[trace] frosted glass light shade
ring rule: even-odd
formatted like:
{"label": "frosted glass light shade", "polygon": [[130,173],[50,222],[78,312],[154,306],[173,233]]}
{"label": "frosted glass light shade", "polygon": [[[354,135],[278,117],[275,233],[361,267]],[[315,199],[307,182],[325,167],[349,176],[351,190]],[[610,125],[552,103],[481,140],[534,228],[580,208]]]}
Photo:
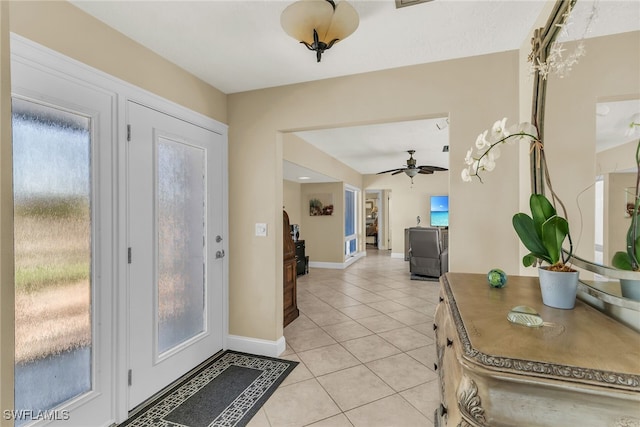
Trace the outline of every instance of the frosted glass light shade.
{"label": "frosted glass light shade", "polygon": [[342,1],[336,6],[328,0],[301,0],[290,5],[281,14],[281,25],[287,34],[304,44],[311,50],[318,52],[318,63],[321,53],[330,48],[335,43],[347,37],[355,31],[359,24],[359,18],[355,9],[347,1]]}
{"label": "frosted glass light shade", "polygon": [[420,169],[414,168],[416,169],[410,168],[408,168],[404,170],[404,171],[407,176],[412,177],[416,176],[420,171]]}
{"label": "frosted glass light shade", "polygon": [[332,20],[326,35],[325,36],[325,40],[327,43],[334,39],[343,40],[354,32],[357,28],[359,24],[359,18],[356,10],[350,4],[345,1],[343,1],[337,4]]}

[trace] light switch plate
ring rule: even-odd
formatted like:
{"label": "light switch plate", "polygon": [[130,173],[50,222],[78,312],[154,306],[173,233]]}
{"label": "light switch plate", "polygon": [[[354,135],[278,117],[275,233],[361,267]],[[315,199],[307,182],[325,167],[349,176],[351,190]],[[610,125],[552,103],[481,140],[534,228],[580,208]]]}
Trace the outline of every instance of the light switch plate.
{"label": "light switch plate", "polygon": [[265,223],[256,223],[255,226],[255,234],[256,236],[265,237],[267,236],[267,224]]}

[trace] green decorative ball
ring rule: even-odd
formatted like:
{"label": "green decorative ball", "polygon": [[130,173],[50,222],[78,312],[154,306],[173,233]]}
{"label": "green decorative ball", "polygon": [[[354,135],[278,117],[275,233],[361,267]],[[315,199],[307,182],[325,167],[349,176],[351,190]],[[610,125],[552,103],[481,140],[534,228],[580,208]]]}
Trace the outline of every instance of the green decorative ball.
{"label": "green decorative ball", "polygon": [[506,285],[507,281],[507,277],[506,273],[502,270],[497,268],[489,271],[487,278],[489,285],[493,288],[502,288]]}

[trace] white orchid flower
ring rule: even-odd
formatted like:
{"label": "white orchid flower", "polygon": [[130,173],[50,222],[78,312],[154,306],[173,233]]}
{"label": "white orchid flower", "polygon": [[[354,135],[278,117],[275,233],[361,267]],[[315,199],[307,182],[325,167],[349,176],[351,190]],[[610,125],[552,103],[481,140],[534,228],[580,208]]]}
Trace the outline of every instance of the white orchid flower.
{"label": "white orchid flower", "polygon": [[475,143],[477,150],[474,158],[474,151],[473,147],[467,151],[464,161],[468,167],[462,171],[461,176],[464,182],[472,182],[474,175],[482,182],[479,172],[490,172],[494,170],[496,166],[496,161],[501,155],[501,145],[506,143],[523,142],[529,143],[534,142],[538,142],[538,132],[536,127],[530,123],[526,122],[511,126],[507,129],[507,117],[495,122],[491,128],[478,135]]}
{"label": "white orchid flower", "polygon": [[522,142],[525,140],[528,140],[525,142],[532,142],[532,137],[528,135],[531,135],[537,138],[537,130],[535,126],[528,122],[522,122],[514,125],[509,128],[510,135],[511,137],[505,141],[507,144],[511,145]]}
{"label": "white orchid flower", "polygon": [[501,153],[500,147],[497,145],[495,145],[488,153],[487,155],[490,159],[494,161],[500,157]]}
{"label": "white orchid flower", "polygon": [[470,148],[467,153],[465,157],[465,164],[470,165],[474,162],[474,159],[472,155],[473,153],[473,148]]}
{"label": "white orchid flower", "polygon": [[491,141],[496,142],[500,140],[509,136],[509,133],[506,128],[506,123],[507,119],[506,117],[501,120],[496,121],[493,125],[491,131]]}
{"label": "white orchid flower", "polygon": [[484,132],[479,135],[478,136],[475,144],[478,150],[482,150],[484,148],[489,146],[491,144],[487,141],[486,137],[488,132],[486,129]]}
{"label": "white orchid flower", "polygon": [[463,182],[470,182],[472,181],[472,177],[471,179],[469,168],[466,168],[462,170],[461,175]]}
{"label": "white orchid flower", "polygon": [[496,163],[488,156],[486,156],[481,159],[479,163],[479,167],[483,170],[489,172],[495,169]]}
{"label": "white orchid flower", "polygon": [[470,171],[473,175],[477,175],[478,170],[480,166],[479,162],[480,161],[476,160],[470,165],[469,169]]}

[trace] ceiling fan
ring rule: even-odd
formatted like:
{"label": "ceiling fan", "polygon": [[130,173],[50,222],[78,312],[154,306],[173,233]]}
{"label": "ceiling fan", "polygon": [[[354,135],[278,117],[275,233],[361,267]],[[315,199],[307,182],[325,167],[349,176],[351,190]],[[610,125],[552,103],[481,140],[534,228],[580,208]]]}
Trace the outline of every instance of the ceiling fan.
{"label": "ceiling fan", "polygon": [[416,160],[412,157],[416,150],[406,150],[410,155],[405,168],[399,168],[383,171],[377,174],[382,174],[391,172],[393,176],[394,175],[404,172],[408,176],[410,177],[413,185],[413,177],[419,174],[432,174],[437,171],[447,171],[448,169],[440,167],[427,165],[416,166]]}

